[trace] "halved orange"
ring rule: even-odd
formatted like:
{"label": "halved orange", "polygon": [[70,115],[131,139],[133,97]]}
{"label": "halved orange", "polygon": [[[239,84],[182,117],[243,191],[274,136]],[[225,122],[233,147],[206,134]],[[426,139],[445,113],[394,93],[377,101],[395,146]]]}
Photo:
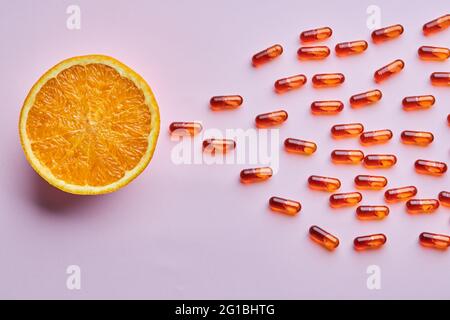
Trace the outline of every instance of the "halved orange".
{"label": "halved orange", "polygon": [[142,172],[151,160],[156,146],[160,124],[159,109],[151,89],[142,77],[119,61],[103,55],[87,55],[68,59],[61,62],[45,73],[32,88],[25,101],[20,114],[19,129],[21,142],[27,159],[36,172],[52,185],[66,192],[77,194],[100,194],[114,191],[126,185]]}

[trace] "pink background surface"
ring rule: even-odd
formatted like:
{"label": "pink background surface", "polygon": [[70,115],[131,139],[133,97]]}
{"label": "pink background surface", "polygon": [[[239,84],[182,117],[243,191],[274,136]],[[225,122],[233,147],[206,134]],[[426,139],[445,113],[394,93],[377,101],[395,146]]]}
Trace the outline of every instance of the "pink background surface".
{"label": "pink background surface", "polygon": [[[381,222],[360,222],[355,217],[354,208],[331,210],[328,205],[328,194],[309,190],[305,182],[310,174],[337,176],[343,181],[341,191],[353,191],[353,176],[368,172],[361,166],[337,166],[330,163],[329,154],[333,148],[361,148],[357,140],[334,141],[328,133],[332,124],[359,121],[369,130],[389,128],[394,131],[394,139],[385,145],[362,148],[367,153],[396,153],[400,161],[394,169],[368,171],[387,176],[391,187],[415,184],[419,190],[418,197],[433,198],[442,190],[450,190],[449,173],[440,179],[416,174],[413,169],[414,159],[426,158],[449,162],[449,128],[446,123],[450,96],[448,88],[431,87],[428,78],[432,71],[449,71],[449,62],[422,62],[416,56],[419,45],[449,46],[450,31],[426,38],[420,33],[423,23],[449,12],[449,1],[234,1],[2,1],[0,21],[2,45],[0,49],[2,114],[0,120],[2,156],[0,160],[0,298],[370,298],[450,298],[450,253],[422,248],[417,242],[418,233],[425,231],[450,234],[450,209],[442,208],[430,216],[412,216],[405,213],[404,204],[391,205],[391,215]],[[28,166],[19,143],[17,124],[21,105],[28,91],[41,74],[59,61],[72,56],[99,53],[114,56],[139,72],[153,88],[161,110],[161,134],[156,152],[149,168],[129,186],[113,194],[91,197],[69,195],[50,187]],[[169,156],[174,144],[167,133],[169,123],[176,120],[201,120],[206,128],[251,128],[256,114],[281,108],[289,111],[289,119],[280,129],[280,171],[265,184],[243,186],[238,181],[239,171],[249,165],[174,165]],[[369,38],[366,9],[371,3],[381,7],[381,25],[403,24],[406,32],[397,40],[377,46],[371,44],[363,55],[339,59],[333,54],[323,62],[299,62],[296,58],[299,32],[326,24],[334,29],[333,37],[323,44],[333,47],[338,42]],[[305,73],[310,81],[313,73],[341,71],[347,76],[345,84],[336,89],[314,90],[309,82],[303,89],[280,96],[273,92],[273,80],[298,73]],[[207,108],[210,95],[239,93],[246,99],[241,109],[225,113],[213,113]],[[339,236],[342,245],[331,254],[310,241],[306,232],[315,223]],[[288,217],[270,212],[266,202],[272,194],[302,201],[303,209],[297,217]],[[287,136],[317,141],[318,151],[311,157],[287,155],[282,148],[281,143]],[[383,232],[388,236],[388,242],[382,250],[358,253],[351,248],[354,236]],[[314,117],[309,112],[310,102],[323,99],[341,99],[347,103],[344,111],[335,117]],[[427,148],[407,147],[399,142],[400,132],[405,129],[433,131],[436,141]],[[406,113],[400,108],[403,96],[433,93],[438,101],[431,110]],[[383,90],[383,100],[374,106],[356,110],[350,109],[347,102],[350,95],[377,87]],[[256,70],[250,66],[251,55],[275,43],[283,44],[285,50],[280,59]],[[372,75],[376,69],[397,58],[403,59],[407,65],[402,73],[378,86],[373,83]],[[66,288],[66,266],[78,264],[82,271],[82,290],[73,292]],[[66,29],[66,9],[71,3],[81,6],[82,21],[81,30]],[[381,290],[368,290],[366,268],[373,263],[381,268]],[[383,192],[363,192],[363,204],[383,204]]]}

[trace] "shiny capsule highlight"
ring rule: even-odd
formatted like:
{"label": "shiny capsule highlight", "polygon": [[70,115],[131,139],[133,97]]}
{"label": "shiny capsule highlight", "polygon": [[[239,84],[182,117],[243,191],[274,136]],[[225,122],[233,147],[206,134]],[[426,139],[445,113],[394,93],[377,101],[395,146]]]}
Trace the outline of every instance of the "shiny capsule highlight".
{"label": "shiny capsule highlight", "polygon": [[447,28],[450,26],[450,14],[445,14],[447,15],[442,16],[424,24],[423,27],[423,31],[424,35],[428,35],[445,30]]}
{"label": "shiny capsule highlight", "polygon": [[444,61],[449,58],[450,54],[450,49],[444,47],[422,46],[418,49],[418,54],[420,58],[424,60],[437,61]]}
{"label": "shiny capsule highlight", "polygon": [[438,198],[441,204],[444,206],[450,207],[450,192],[446,191],[441,191],[438,196]]}
{"label": "shiny capsule highlight", "polygon": [[395,25],[394,25],[378,29],[373,31],[371,35],[372,39],[374,43],[378,43],[386,41],[399,37],[404,31],[403,25],[397,24]]}
{"label": "shiny capsule highlight", "polygon": [[383,188],[387,185],[388,182],[386,178],[382,176],[364,175],[357,175],[354,180],[355,184],[358,189],[377,190],[379,190]]}
{"label": "shiny capsule highlight", "polygon": [[358,94],[351,96],[350,101],[351,106],[355,108],[364,106],[372,104],[378,102],[382,97],[382,93],[380,90],[376,89],[374,90],[373,90]]}
{"label": "shiny capsule highlight", "polygon": [[417,214],[421,213],[425,214],[432,213],[438,209],[439,207],[439,201],[435,199],[411,199],[406,202],[406,207],[408,212],[412,214]]}
{"label": "shiny capsule highlight", "polygon": [[405,144],[424,146],[426,146],[433,142],[434,138],[434,135],[430,132],[406,130],[401,133],[401,141]]}
{"label": "shiny capsule highlight", "polygon": [[363,250],[372,249],[376,249],[381,247],[386,243],[387,239],[385,235],[383,234],[371,234],[373,235],[360,236],[355,238],[354,241],[354,248],[359,251]]}
{"label": "shiny capsule highlight", "polygon": [[317,151],[317,145],[313,142],[297,139],[291,138],[287,138],[284,142],[285,148],[288,152],[300,154],[310,155]]}
{"label": "shiny capsule highlight", "polygon": [[258,168],[253,168],[241,170],[240,177],[242,183],[250,183],[261,182],[267,180],[272,177],[273,173],[272,169],[269,167],[262,167]]}
{"label": "shiny capsule highlight", "polygon": [[433,72],[430,76],[430,80],[433,86],[450,86],[450,72]]}
{"label": "shiny capsule highlight", "polygon": [[333,101],[329,100],[331,101],[316,101],[312,102],[311,107],[311,112],[316,115],[332,115],[337,114],[343,110],[344,106],[344,104],[340,101]]}
{"label": "shiny capsule highlight", "polygon": [[311,239],[315,242],[319,244],[329,250],[333,250],[337,248],[339,245],[339,239],[333,235],[328,232],[317,226],[312,226],[309,230],[309,234]]}
{"label": "shiny capsule highlight", "polygon": [[296,215],[301,210],[301,206],[300,202],[299,202],[278,197],[271,197],[269,200],[269,207],[274,211],[283,213],[289,215]]}
{"label": "shiny capsule highlight", "polygon": [[442,162],[435,161],[429,160],[424,160],[420,159],[416,161],[414,165],[417,172],[423,174],[434,175],[438,176],[442,175],[447,171],[447,167],[446,163]]}
{"label": "shiny capsule highlight", "polygon": [[330,53],[330,49],[326,46],[315,46],[311,47],[300,47],[297,52],[297,55],[300,60],[322,60],[328,57]]}
{"label": "shiny capsule highlight", "polygon": [[368,47],[368,43],[366,41],[362,40],[359,40],[355,41],[339,43],[335,46],[335,51],[338,56],[345,56],[363,53]]}
{"label": "shiny capsule highlight", "polygon": [[336,208],[348,206],[353,206],[357,204],[362,200],[362,196],[361,193],[357,192],[351,192],[347,193],[338,193],[331,195],[329,199],[330,205],[331,207]]}
{"label": "shiny capsule highlight", "polygon": [[235,109],[242,105],[243,101],[243,100],[242,96],[238,95],[228,95],[224,96],[213,96],[210,100],[210,105],[211,109],[216,111],[221,110],[226,110]]}
{"label": "shiny capsule highlight", "polygon": [[321,41],[329,38],[332,34],[332,29],[328,27],[322,27],[320,28],[304,31],[300,34],[300,40],[303,42],[312,42]]}
{"label": "shiny capsule highlight", "polygon": [[169,131],[171,135],[178,136],[194,136],[198,134],[202,130],[202,126],[201,123],[197,122],[172,122],[169,127]]}
{"label": "shiny capsule highlight", "polygon": [[333,150],[331,154],[331,158],[334,163],[343,164],[359,164],[364,158],[364,154],[362,151],[358,150]]}
{"label": "shiny capsule highlight", "polygon": [[345,76],[341,73],[328,73],[326,74],[317,74],[313,76],[312,81],[313,85],[318,88],[326,87],[330,87],[337,86],[345,82]]}
{"label": "shiny capsule highlight", "polygon": [[340,179],[328,177],[323,176],[311,175],[308,179],[308,184],[311,189],[316,190],[324,191],[333,192],[339,189],[341,185]]}
{"label": "shiny capsule highlight", "polygon": [[428,232],[424,232],[419,235],[419,240],[420,244],[426,247],[428,247],[438,249],[447,249],[450,245],[450,236],[441,234],[430,233]]}
{"label": "shiny capsule highlight", "polygon": [[283,48],[280,44],[276,44],[255,54],[252,58],[252,63],[254,67],[258,67],[280,56],[283,52]]}
{"label": "shiny capsule highlight", "polygon": [[388,216],[390,211],[388,207],[386,206],[380,206],[366,205],[364,206],[359,206],[356,210],[356,214],[359,219],[364,220],[379,220],[383,219]]}
{"label": "shiny capsule highlight", "polygon": [[307,82],[307,79],[305,75],[301,74],[297,75],[296,75],[289,77],[280,79],[276,81],[275,80],[274,87],[276,92],[281,94],[301,87]]}
{"label": "shiny capsule highlight", "polygon": [[222,139],[210,138],[212,139],[208,139],[204,140],[202,145],[203,147],[204,152],[212,154],[219,153],[226,153],[231,150],[235,149],[236,145],[235,141],[231,139]]}
{"label": "shiny capsule highlight", "polygon": [[350,123],[348,124],[342,124],[334,125],[331,129],[331,133],[333,137],[338,139],[341,138],[345,138],[359,136],[364,130],[364,126],[360,123]]}
{"label": "shiny capsule highlight", "polygon": [[258,115],[255,119],[256,126],[260,128],[265,128],[280,125],[288,119],[288,115],[286,111],[282,110],[278,110],[280,111],[275,111]]}
{"label": "shiny capsule highlight", "polygon": [[364,132],[360,135],[360,142],[365,145],[372,145],[376,144],[385,143],[392,139],[393,135],[392,131],[388,129],[383,129],[385,130],[368,131]]}
{"label": "shiny capsule highlight", "polygon": [[399,73],[403,69],[405,65],[403,61],[399,59],[396,60],[381,68],[377,70],[374,74],[374,78],[377,83],[384,81],[389,78],[395,74]]}
{"label": "shiny capsule highlight", "polygon": [[391,167],[395,165],[397,161],[397,159],[395,155],[387,154],[371,154],[364,157],[364,165],[368,168],[387,168]]}
{"label": "shiny capsule highlight", "polygon": [[385,200],[388,202],[395,202],[407,200],[413,197],[417,194],[417,188],[414,186],[408,186],[406,187],[402,187],[390,189],[385,192]]}
{"label": "shiny capsule highlight", "polygon": [[405,97],[402,101],[402,103],[404,110],[409,111],[429,108],[433,106],[435,102],[435,97],[432,95],[424,95],[420,96],[411,96]]}

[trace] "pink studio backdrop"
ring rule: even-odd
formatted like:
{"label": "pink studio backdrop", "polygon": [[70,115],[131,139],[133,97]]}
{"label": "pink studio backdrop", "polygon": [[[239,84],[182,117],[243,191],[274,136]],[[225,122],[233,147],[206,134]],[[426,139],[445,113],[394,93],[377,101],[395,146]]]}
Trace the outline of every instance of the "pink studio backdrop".
{"label": "pink studio backdrop", "polygon": [[[2,114],[0,118],[1,159],[0,210],[0,298],[288,298],[450,298],[450,253],[420,247],[416,238],[423,231],[450,234],[450,210],[442,207],[433,215],[412,216],[405,213],[404,204],[390,205],[391,215],[381,222],[360,222],[355,217],[354,208],[331,210],[328,205],[329,194],[310,191],[305,183],[310,174],[337,176],[342,182],[341,191],[353,191],[353,176],[369,172],[388,176],[390,187],[416,184],[421,198],[436,198],[439,191],[450,189],[450,174],[438,178],[416,174],[413,169],[414,160],[421,158],[450,162],[449,151],[450,130],[446,122],[450,98],[449,88],[431,87],[428,75],[434,71],[449,71],[449,62],[423,62],[416,57],[419,45],[450,46],[450,30],[426,38],[420,33],[423,23],[449,12],[449,1],[207,1],[31,1],[1,1],[0,33],[2,41],[0,53]],[[127,64],[143,76],[153,88],[161,109],[161,132],[155,156],[146,171],[127,187],[113,194],[91,197],[69,195],[50,187],[28,166],[20,146],[17,125],[21,105],[30,88],[43,72],[64,58],[91,53],[108,54]],[[268,183],[245,186],[238,182],[239,171],[250,165],[174,165],[170,152],[175,145],[166,131],[170,122],[178,120],[201,120],[206,128],[253,128],[255,115],[282,107],[289,112],[289,119],[280,129],[280,170]],[[337,42],[370,38],[366,9],[371,3],[380,6],[382,26],[401,23],[406,32],[394,41],[376,46],[369,42],[369,49],[362,55],[338,59],[333,53],[323,62],[299,62],[296,57],[299,32],[310,28],[328,25],[334,29],[333,38],[323,43],[333,48]],[[332,124],[361,121],[368,130],[391,128],[395,134],[393,140],[385,145],[362,148],[366,153],[395,153],[399,160],[396,167],[386,170],[367,170],[360,166],[337,166],[330,163],[329,154],[334,148],[361,148],[357,139],[335,141],[328,135]],[[209,98],[215,94],[239,93],[245,97],[244,105],[237,111],[214,113],[208,109]],[[304,208],[297,217],[289,217],[272,213],[267,207],[268,198],[274,195],[300,200]],[[314,223],[338,235],[341,246],[331,253],[309,241],[307,231]],[[382,250],[356,253],[351,246],[354,236],[384,232],[389,240]],[[285,154],[281,144],[286,137],[298,137],[318,143],[318,151],[310,157]],[[438,100],[431,110],[405,113],[400,107],[403,96],[431,93]],[[310,115],[309,106],[313,100],[338,99],[346,102],[345,110],[337,116],[319,117]],[[300,90],[279,96],[273,92],[273,81],[297,73],[307,74],[309,83]],[[433,131],[436,142],[425,148],[404,146],[398,139],[404,129]],[[310,80],[313,73],[344,72],[347,81],[338,89],[313,90]],[[350,95],[379,87],[383,92],[383,99],[376,105],[356,110],[349,108],[347,101]],[[283,44],[285,51],[279,59],[258,69],[250,67],[251,55],[275,43]],[[374,70],[398,58],[404,59],[406,67],[400,74],[378,86],[372,80]],[[81,266],[81,290],[67,290],[66,285],[66,267],[73,264]],[[81,7],[81,30],[66,29],[66,8],[73,3]],[[377,264],[381,270],[381,290],[368,290],[366,268]],[[363,204],[384,204],[383,192],[363,192]]]}

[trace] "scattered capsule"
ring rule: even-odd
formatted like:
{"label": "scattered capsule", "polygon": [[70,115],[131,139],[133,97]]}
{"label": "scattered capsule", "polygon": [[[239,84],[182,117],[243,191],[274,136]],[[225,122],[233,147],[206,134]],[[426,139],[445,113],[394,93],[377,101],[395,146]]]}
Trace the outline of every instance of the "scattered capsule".
{"label": "scattered capsule", "polygon": [[307,81],[306,75],[300,74],[299,75],[295,75],[290,77],[284,78],[278,80],[274,83],[275,91],[278,93],[284,93],[291,90],[301,88]]}
{"label": "scattered capsule", "polygon": [[351,192],[347,193],[340,193],[332,194],[329,199],[330,205],[331,207],[336,208],[348,206],[353,206],[357,204],[362,200],[362,196],[361,193],[357,192]]}
{"label": "scattered capsule", "polygon": [[382,42],[399,37],[404,31],[403,25],[397,24],[395,25],[394,25],[379,29],[373,31],[371,35],[373,42],[376,43]]}
{"label": "scattered capsule", "polygon": [[271,197],[269,200],[269,205],[272,210],[275,211],[287,214],[288,215],[296,215],[301,209],[301,205],[299,202],[278,197]]}
{"label": "scattered capsule", "polygon": [[450,86],[450,72],[435,72],[430,75],[430,78],[432,85],[437,86]]}
{"label": "scattered capsule", "polygon": [[419,239],[420,244],[426,247],[429,247],[439,249],[447,249],[450,245],[450,236],[445,235],[441,234],[437,234],[426,232],[424,232],[420,234]]}
{"label": "scattered capsule", "polygon": [[288,115],[286,111],[282,110],[278,110],[280,111],[277,111],[261,114],[255,117],[256,126],[262,128],[280,125],[288,119]]}
{"label": "scattered capsule", "polygon": [[423,25],[423,32],[425,35],[429,35],[443,30],[449,27],[450,25],[450,15],[448,14],[433,20]]}
{"label": "scattered capsule", "polygon": [[386,243],[387,239],[385,235],[383,234],[374,234],[372,235],[362,236],[354,238],[354,248],[359,251],[361,250],[372,249],[376,249],[381,247]]}
{"label": "scattered capsule", "polygon": [[402,142],[406,144],[410,144],[424,146],[428,145],[433,142],[434,138],[434,136],[431,132],[413,131],[406,130],[401,133],[401,138]]}
{"label": "scattered capsule", "polygon": [[244,183],[251,183],[263,181],[268,180],[273,174],[273,170],[269,167],[259,167],[261,168],[256,168],[246,169],[242,170],[240,174],[241,182]]}
{"label": "scattered capsule", "polygon": [[324,40],[332,36],[332,29],[328,27],[322,27],[320,28],[304,31],[300,34],[300,40],[303,42],[312,42]]}
{"label": "scattered capsule", "polygon": [[316,190],[326,191],[333,192],[339,189],[341,185],[341,183],[339,179],[335,178],[320,176],[313,175],[308,178],[308,183],[310,188]]}
{"label": "scattered capsule", "polygon": [[337,101],[314,101],[311,105],[311,112],[316,115],[331,115],[336,114],[342,111],[344,107],[344,104],[340,101],[335,100]]}
{"label": "scattered capsule", "polygon": [[446,163],[436,161],[426,160],[422,160],[420,159],[415,162],[415,168],[418,173],[433,175],[437,175],[438,176],[442,175],[447,171],[447,167]]}
{"label": "scattered capsule", "polygon": [[329,87],[336,86],[342,84],[345,80],[345,76],[341,73],[329,73],[327,74],[317,74],[313,76],[312,81],[314,86],[319,88],[320,87]]}
{"label": "scattered capsule", "polygon": [[362,40],[357,40],[359,41],[354,41],[348,42],[338,43],[335,47],[336,54],[339,56],[344,56],[362,53],[363,52],[368,48],[368,44],[366,41]]}
{"label": "scattered capsule", "polygon": [[334,125],[331,129],[331,133],[334,138],[341,138],[354,137],[360,135],[364,130],[364,126],[360,123],[352,123],[348,124],[342,124]]}
{"label": "scattered capsule", "polygon": [[383,219],[388,216],[390,211],[388,207],[386,206],[371,206],[365,205],[367,206],[359,206],[356,210],[356,214],[359,219],[364,220],[379,220]]}
{"label": "scattered capsule", "polygon": [[367,105],[372,104],[378,101],[382,98],[382,93],[380,90],[376,89],[377,90],[373,90],[366,92],[362,93],[351,96],[350,101],[351,106],[355,108],[356,107],[361,107]]}
{"label": "scattered capsule", "polygon": [[413,96],[405,97],[402,101],[403,108],[407,111],[422,109],[426,109],[431,107],[434,105],[435,101],[435,97],[432,95],[423,95],[421,96]]}
{"label": "scattered capsule", "polygon": [[242,105],[243,101],[243,100],[242,96],[238,95],[229,95],[225,96],[213,96],[210,100],[210,105],[212,110],[224,110],[235,109]]}
{"label": "scattered capsule", "polygon": [[359,164],[364,158],[364,154],[362,151],[358,150],[333,150],[331,154],[332,161],[339,164]]}
{"label": "scattered capsule", "polygon": [[278,57],[283,53],[283,49],[281,45],[277,44],[259,52],[252,57],[252,63],[254,67],[257,67],[266,63]]}
{"label": "scattered capsule", "polygon": [[450,192],[446,191],[441,191],[438,197],[441,204],[445,206],[450,207]]}
{"label": "scattered capsule", "polygon": [[379,69],[374,73],[374,78],[377,83],[385,80],[395,74],[400,72],[404,67],[405,64],[402,60],[398,59]]}
{"label": "scattered capsule", "polygon": [[312,154],[317,150],[317,146],[314,142],[306,141],[298,139],[290,138],[288,138],[284,141],[285,149],[289,152],[308,155]]}
{"label": "scattered capsule", "polygon": [[218,153],[225,153],[231,150],[235,149],[236,145],[235,141],[231,139],[217,139],[213,138],[211,139],[207,139],[203,141],[203,149],[205,152],[213,154]]}
{"label": "scattered capsule", "polygon": [[440,61],[444,61],[449,58],[450,54],[450,49],[444,47],[422,46],[418,49],[418,54],[421,59],[425,60]]}
{"label": "scattered capsule", "polygon": [[407,200],[413,197],[417,194],[417,188],[413,186],[409,186],[405,187],[402,187],[398,188],[390,189],[385,192],[385,200],[388,202],[396,202],[400,201]]}
{"label": "scattered capsule", "polygon": [[309,228],[309,233],[312,240],[329,250],[333,250],[337,248],[339,244],[339,242],[338,238],[317,226],[313,226]]}
{"label": "scattered capsule", "polygon": [[411,199],[406,202],[406,207],[409,213],[416,214],[423,213],[427,214],[428,213],[432,213],[439,208],[439,201],[435,199]]}
{"label": "scattered capsule", "polygon": [[302,60],[322,60],[328,57],[330,53],[330,49],[326,46],[315,46],[311,47],[300,47],[297,52],[298,58]]}
{"label": "scattered capsule", "polygon": [[397,161],[397,159],[395,155],[387,154],[371,154],[364,157],[364,165],[368,168],[387,168],[391,167],[395,165]]}
{"label": "scattered capsule", "polygon": [[387,129],[383,129],[385,130],[368,131],[364,132],[360,135],[360,142],[365,145],[371,145],[375,144],[384,143],[392,139],[393,135],[392,131]]}
{"label": "scattered capsule", "polygon": [[179,136],[194,136],[200,132],[201,132],[202,128],[202,127],[201,123],[197,122],[172,122],[169,127],[169,131],[172,135]]}
{"label": "scattered capsule", "polygon": [[382,176],[364,175],[359,175],[355,177],[354,181],[357,188],[362,189],[378,190],[384,188],[387,184],[388,182],[386,178]]}

